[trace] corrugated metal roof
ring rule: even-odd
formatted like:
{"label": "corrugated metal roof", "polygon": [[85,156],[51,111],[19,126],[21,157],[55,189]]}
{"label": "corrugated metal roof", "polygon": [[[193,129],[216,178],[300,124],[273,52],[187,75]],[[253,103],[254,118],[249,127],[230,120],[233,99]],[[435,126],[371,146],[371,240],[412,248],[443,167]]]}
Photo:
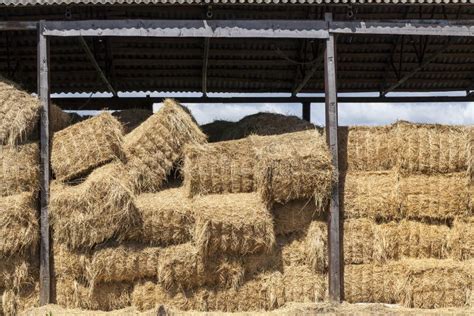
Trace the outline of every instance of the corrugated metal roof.
{"label": "corrugated metal roof", "polygon": [[101,5],[124,4],[453,4],[474,3],[474,0],[0,0],[0,5],[22,6],[33,5],[53,5],[82,4]]}

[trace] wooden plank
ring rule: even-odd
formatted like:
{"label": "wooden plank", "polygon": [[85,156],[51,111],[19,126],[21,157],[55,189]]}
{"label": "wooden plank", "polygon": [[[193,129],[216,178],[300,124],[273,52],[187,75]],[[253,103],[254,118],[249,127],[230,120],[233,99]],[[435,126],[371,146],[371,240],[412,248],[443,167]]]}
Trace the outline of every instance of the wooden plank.
{"label": "wooden plank", "polygon": [[50,243],[49,220],[48,208],[49,202],[50,166],[50,141],[49,118],[49,45],[48,40],[41,32],[43,22],[40,21],[38,35],[38,94],[40,98],[41,105],[40,128],[40,183],[41,187],[40,196],[40,305],[45,305],[51,303]]}
{"label": "wooden plank", "polygon": [[311,102],[303,102],[302,105],[302,116],[303,120],[310,122],[311,120]]}
{"label": "wooden plank", "polygon": [[204,41],[203,61],[202,72],[202,92],[205,96],[207,93],[207,84],[208,72],[209,52],[209,48],[210,44],[209,42],[209,38],[205,38]]}
{"label": "wooden plank", "polygon": [[38,22],[28,21],[1,21],[0,24],[0,31],[17,31],[32,30],[36,30],[38,26]]}
{"label": "wooden plank", "polygon": [[[334,35],[331,35],[326,41],[326,47],[324,59],[325,87],[325,102],[326,134],[328,144],[331,152],[336,174],[339,172],[338,163],[338,113],[336,76],[336,44]],[[328,260],[329,276],[329,296],[331,301],[340,302],[343,296],[342,288],[343,282],[342,265],[343,261],[342,256],[342,242],[340,226],[339,189],[338,180],[333,187],[331,197],[328,224],[328,252],[329,256]],[[325,14],[328,21],[332,20],[332,14]]]}

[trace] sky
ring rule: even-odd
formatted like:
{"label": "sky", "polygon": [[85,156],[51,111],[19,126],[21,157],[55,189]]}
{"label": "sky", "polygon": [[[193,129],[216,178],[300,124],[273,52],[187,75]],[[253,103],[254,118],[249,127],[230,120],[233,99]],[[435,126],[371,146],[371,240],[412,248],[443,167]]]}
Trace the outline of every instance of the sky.
{"label": "sky", "polygon": [[[339,125],[380,125],[393,123],[397,120],[405,120],[418,123],[433,123],[463,125],[474,125],[474,102],[459,102],[455,103],[371,103],[367,104],[339,103]],[[270,103],[250,104],[185,104],[192,112],[199,124],[206,124],[216,120],[237,121],[247,115],[262,112],[269,112],[302,117],[302,104],[274,104]],[[317,125],[324,125],[324,103],[311,103],[311,121]],[[173,97],[177,99],[184,96],[191,97],[201,96],[200,94],[190,93],[171,94],[155,93],[145,93],[151,97]],[[250,96],[287,96],[283,94],[216,94],[207,95],[211,97]],[[424,94],[431,96],[461,95],[466,92],[452,92],[448,93],[436,93]],[[136,93],[120,93],[119,97],[136,97],[141,95]],[[315,96],[323,96],[320,94],[302,94],[306,97]],[[154,111],[158,110],[161,104],[155,104]],[[395,93],[391,96],[408,95],[401,93]],[[353,96],[356,94],[340,94],[340,96]],[[369,94],[358,94],[355,96],[372,96]],[[90,110],[80,114],[94,114]],[[110,96],[106,94],[99,94],[95,96]],[[71,95],[61,93],[62,97]],[[76,96],[84,97],[84,95],[78,94]],[[412,96],[421,94],[409,94]]]}

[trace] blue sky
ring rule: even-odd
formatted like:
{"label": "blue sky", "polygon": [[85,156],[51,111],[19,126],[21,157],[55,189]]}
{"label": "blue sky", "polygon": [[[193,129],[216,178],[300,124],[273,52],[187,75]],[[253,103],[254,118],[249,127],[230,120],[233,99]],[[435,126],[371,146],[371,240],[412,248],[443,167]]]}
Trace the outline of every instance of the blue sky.
{"label": "blue sky", "polygon": [[[339,104],[339,125],[378,125],[389,124],[397,120],[406,120],[419,123],[430,123],[451,124],[470,125],[474,124],[474,102],[460,102],[456,103],[399,103]],[[236,121],[247,115],[259,112],[271,112],[302,117],[302,104],[283,104],[261,103],[259,104],[186,104],[200,124],[205,124],[217,120]],[[118,96],[126,97],[150,95],[152,97],[173,97],[179,100],[180,96],[200,96],[200,93],[176,93],[172,94],[156,93],[125,93]],[[324,104],[313,103],[311,111],[311,121],[315,124],[324,125]],[[210,97],[251,96],[288,96],[285,94],[209,94]],[[449,93],[432,93],[424,95],[461,95],[466,92],[451,92]],[[301,96],[323,96],[320,94],[305,94]],[[393,96],[408,95],[401,93],[394,93]],[[357,94],[357,96],[370,96],[370,94]],[[159,108],[161,104],[155,104],[155,111]],[[339,94],[343,96],[350,96],[355,94]],[[99,96],[110,96],[107,94],[100,94]],[[93,114],[89,111],[83,114]],[[81,94],[76,96],[90,96]],[[421,95],[413,93],[409,95]],[[61,96],[71,96],[66,94]]]}

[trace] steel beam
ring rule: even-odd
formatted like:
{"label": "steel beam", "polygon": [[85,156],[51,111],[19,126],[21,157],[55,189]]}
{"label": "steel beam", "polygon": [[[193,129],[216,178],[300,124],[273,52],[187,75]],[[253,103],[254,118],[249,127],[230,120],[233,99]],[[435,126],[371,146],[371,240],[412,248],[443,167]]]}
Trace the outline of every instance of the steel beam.
{"label": "steel beam", "polygon": [[0,31],[23,31],[28,30],[33,31],[37,30],[38,24],[38,22],[30,21],[1,21],[0,24]]}
{"label": "steel beam", "polygon": [[[339,191],[339,181],[336,179],[332,189],[329,208],[328,229],[328,255],[329,287],[329,297],[331,301],[340,303],[343,297],[343,280],[342,265],[343,261],[342,254],[342,242],[340,224]],[[326,42],[326,47],[324,57],[325,95],[325,102],[326,134],[328,145],[332,155],[332,161],[335,173],[339,174],[338,161],[338,114],[336,74],[337,69],[336,64],[337,60],[336,53],[336,44],[335,35],[330,35]],[[328,21],[332,21],[332,15],[329,13],[325,15]]]}
{"label": "steel beam", "polygon": [[117,96],[117,93],[102,70],[95,58],[92,52],[87,44],[85,40],[82,36],[78,37],[79,42],[84,50],[90,62],[93,64],[94,68],[98,74],[102,81],[107,87],[110,92],[115,96]]}
{"label": "steel beam", "polygon": [[306,102],[302,103],[302,116],[303,120],[310,122],[311,120],[311,103],[309,102]]}
{"label": "steel beam", "polygon": [[[40,127],[40,216],[40,305],[45,305],[51,303],[51,281],[50,248],[49,215],[48,213],[49,197],[50,171],[50,140],[49,117],[50,104],[49,95],[49,40],[39,30],[38,35],[38,92],[41,104]],[[40,30],[43,22],[39,22]]]}
{"label": "steel beam", "polygon": [[205,38],[204,41],[203,63],[202,70],[202,92],[205,96],[207,93],[207,85],[208,72],[209,52],[209,48],[210,44],[209,42],[209,38]]}

